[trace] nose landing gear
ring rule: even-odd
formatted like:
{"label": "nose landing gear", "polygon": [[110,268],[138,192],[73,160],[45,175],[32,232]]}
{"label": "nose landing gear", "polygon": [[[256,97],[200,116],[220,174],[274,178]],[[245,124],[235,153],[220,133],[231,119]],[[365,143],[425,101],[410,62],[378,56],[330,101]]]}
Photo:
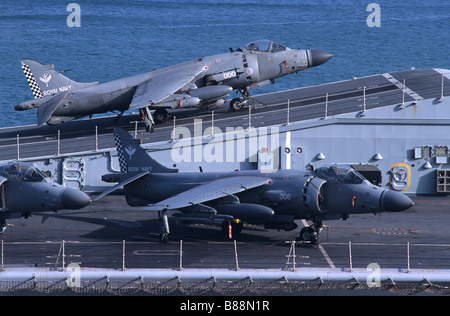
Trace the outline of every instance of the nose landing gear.
{"label": "nose landing gear", "polygon": [[233,111],[242,111],[245,105],[247,104],[251,97],[250,94],[247,89],[239,89],[238,91],[242,94],[242,98],[233,98],[230,102],[230,109]]}
{"label": "nose landing gear", "polygon": [[320,220],[313,220],[313,224],[309,227],[305,227],[300,231],[298,239],[300,241],[307,241],[314,245],[318,245],[319,243],[319,234],[322,229],[322,221]]}

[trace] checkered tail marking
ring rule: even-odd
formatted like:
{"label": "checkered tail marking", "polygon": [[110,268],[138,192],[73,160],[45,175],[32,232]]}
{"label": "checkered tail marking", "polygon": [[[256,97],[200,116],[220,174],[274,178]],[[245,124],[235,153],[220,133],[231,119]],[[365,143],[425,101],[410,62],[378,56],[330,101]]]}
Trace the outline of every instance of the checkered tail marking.
{"label": "checkered tail marking", "polygon": [[23,63],[22,64],[22,68],[27,80],[30,87],[35,98],[35,99],[42,98],[43,96],[43,94],[40,88],[33,75],[29,66]]}
{"label": "checkered tail marking", "polygon": [[127,173],[127,169],[128,170],[126,162],[122,145],[121,140],[118,134],[115,133],[114,135],[116,148],[117,149],[118,157],[120,165],[120,168],[123,173]]}

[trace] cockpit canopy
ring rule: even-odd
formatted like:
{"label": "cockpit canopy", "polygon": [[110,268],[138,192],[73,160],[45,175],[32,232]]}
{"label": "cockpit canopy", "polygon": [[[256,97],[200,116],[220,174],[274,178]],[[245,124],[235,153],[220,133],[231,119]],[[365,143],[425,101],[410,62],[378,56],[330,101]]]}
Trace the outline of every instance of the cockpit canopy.
{"label": "cockpit canopy", "polygon": [[27,163],[15,163],[11,164],[0,166],[0,175],[10,180],[21,182],[39,182],[48,181],[48,179],[38,168],[31,164]]}
{"label": "cockpit canopy", "polygon": [[284,51],[287,49],[282,45],[278,44],[272,41],[266,40],[257,40],[259,41],[252,42],[238,49],[238,51],[247,52],[255,52],[270,53],[274,53]]}
{"label": "cockpit canopy", "polygon": [[329,181],[333,183],[356,184],[362,184],[366,179],[362,175],[352,168],[348,166],[344,165],[333,164],[329,164],[316,170],[316,174],[320,177]]}

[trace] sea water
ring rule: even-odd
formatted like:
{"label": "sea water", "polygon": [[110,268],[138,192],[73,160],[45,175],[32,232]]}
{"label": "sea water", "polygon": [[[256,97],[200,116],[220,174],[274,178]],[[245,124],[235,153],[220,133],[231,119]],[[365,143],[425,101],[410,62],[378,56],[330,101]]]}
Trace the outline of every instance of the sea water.
{"label": "sea water", "polygon": [[[333,58],[325,64],[297,74],[278,79],[275,84],[251,91],[257,94],[326,83],[375,74],[402,70],[432,68],[450,68],[450,1],[436,0],[423,1],[415,0],[402,1],[302,0],[193,0],[185,1],[167,0],[163,1],[145,0],[72,0],[68,1],[56,0],[39,1],[27,0],[1,0],[0,8],[0,127],[30,124],[36,124],[36,110],[18,112],[14,110],[14,105],[33,98],[18,59],[29,58],[45,64],[54,64],[56,68],[72,79],[84,82],[104,82],[133,75],[196,58],[226,52],[229,47],[237,48],[257,39],[269,39],[289,47],[325,50],[333,54]],[[79,27],[73,25],[73,13],[78,13]],[[70,8],[69,3],[76,3],[80,9],[76,12]],[[376,4],[379,10],[372,9],[371,2]],[[376,18],[379,26],[372,26]]]}

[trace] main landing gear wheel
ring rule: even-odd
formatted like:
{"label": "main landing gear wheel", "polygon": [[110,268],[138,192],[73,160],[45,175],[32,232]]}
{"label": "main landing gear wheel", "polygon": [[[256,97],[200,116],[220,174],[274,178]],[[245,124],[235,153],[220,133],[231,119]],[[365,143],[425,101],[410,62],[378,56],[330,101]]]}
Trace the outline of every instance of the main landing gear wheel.
{"label": "main landing gear wheel", "polygon": [[320,221],[314,221],[312,225],[308,227],[305,227],[300,231],[299,238],[300,241],[308,241],[312,243],[310,244],[317,245],[319,244],[319,234],[322,228],[322,221],[318,220]]}
{"label": "main landing gear wheel", "polygon": [[168,112],[166,109],[160,108],[158,109],[156,109],[153,115],[154,119],[158,122],[163,123],[167,122],[168,118]]}

